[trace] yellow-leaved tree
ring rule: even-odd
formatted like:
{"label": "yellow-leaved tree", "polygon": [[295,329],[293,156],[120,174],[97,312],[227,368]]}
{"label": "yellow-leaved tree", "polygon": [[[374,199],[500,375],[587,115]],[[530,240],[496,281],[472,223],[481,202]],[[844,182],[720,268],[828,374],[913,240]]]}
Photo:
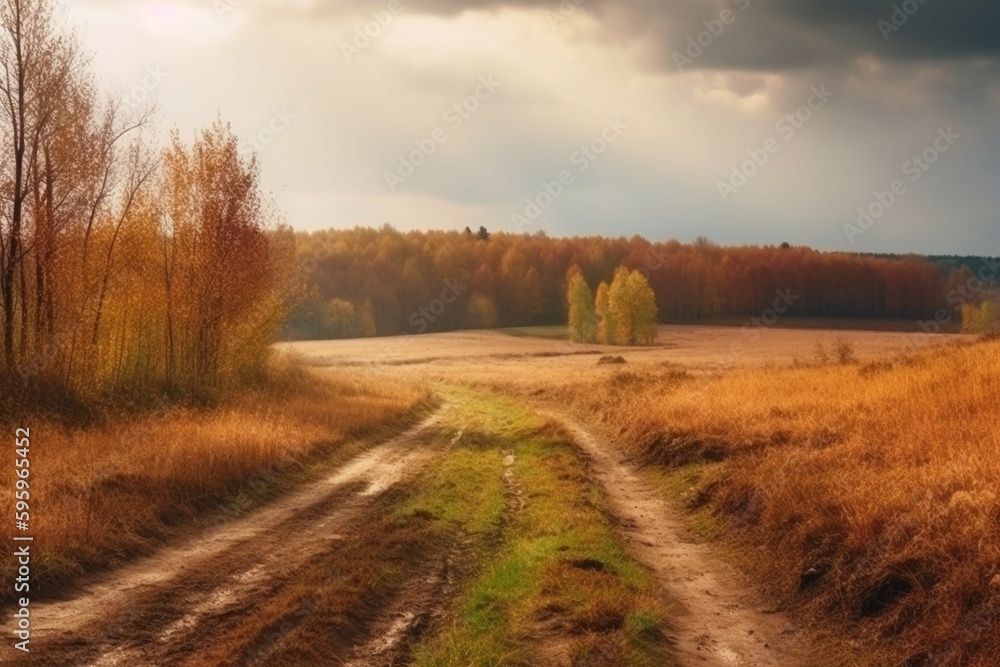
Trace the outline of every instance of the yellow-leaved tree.
{"label": "yellow-leaved tree", "polygon": [[610,304],[610,288],[607,283],[601,282],[597,290],[595,300],[595,312],[598,323],[598,331],[597,338],[599,342],[611,345],[616,344],[617,332],[617,322],[615,314],[612,310]]}
{"label": "yellow-leaved tree", "polygon": [[571,340],[580,343],[593,343],[597,340],[598,330],[594,296],[590,288],[578,269],[572,272],[567,289],[568,323],[568,333]]}
{"label": "yellow-leaved tree", "polygon": [[963,332],[987,336],[1000,332],[1000,317],[996,303],[987,299],[979,306],[968,304],[962,306],[962,314]]}
{"label": "yellow-leaved tree", "polygon": [[599,289],[596,307],[599,319],[599,327],[601,342],[612,345],[636,345],[652,343],[656,337],[656,324],[658,309],[655,294],[644,275],[638,271],[630,271],[624,266],[616,270],[611,286],[605,290]]}

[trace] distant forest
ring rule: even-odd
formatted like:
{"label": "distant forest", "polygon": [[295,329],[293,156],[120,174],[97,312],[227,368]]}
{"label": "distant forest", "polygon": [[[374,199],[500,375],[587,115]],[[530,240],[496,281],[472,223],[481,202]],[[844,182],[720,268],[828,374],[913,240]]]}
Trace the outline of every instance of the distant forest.
{"label": "distant forest", "polygon": [[882,256],[820,251],[787,245],[722,247],[702,238],[689,245],[678,242],[652,243],[642,238],[551,238],[541,233],[531,235],[491,234],[486,230],[400,232],[387,225],[379,229],[329,230],[295,235],[301,291],[283,331],[287,339],[333,338],[483,328],[559,324],[566,322],[566,286],[577,266],[591,288],[610,281],[619,265],[645,273],[657,297],[660,322],[682,322],[737,317],[756,317],[773,305],[780,292],[792,304],[786,315],[845,318],[933,319],[945,308],[957,324],[961,305],[979,300],[997,284],[996,264],[973,257]]}

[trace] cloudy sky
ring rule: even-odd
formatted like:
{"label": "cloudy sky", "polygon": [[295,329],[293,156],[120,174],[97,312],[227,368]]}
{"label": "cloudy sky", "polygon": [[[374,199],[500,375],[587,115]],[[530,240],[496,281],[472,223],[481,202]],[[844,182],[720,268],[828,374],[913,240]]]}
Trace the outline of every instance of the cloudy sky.
{"label": "cloudy sky", "polygon": [[292,225],[300,229],[391,223],[399,229],[486,227],[495,231],[646,236],[653,240],[709,238],[726,245],[791,242],[835,251],[1000,254],[1000,5],[984,0],[670,0],[519,0],[474,2],[458,0],[75,0],[68,12],[94,56],[94,67],[107,86],[137,99],[151,94],[158,100],[161,134],[175,126],[188,135],[220,116],[260,152],[265,182]]}

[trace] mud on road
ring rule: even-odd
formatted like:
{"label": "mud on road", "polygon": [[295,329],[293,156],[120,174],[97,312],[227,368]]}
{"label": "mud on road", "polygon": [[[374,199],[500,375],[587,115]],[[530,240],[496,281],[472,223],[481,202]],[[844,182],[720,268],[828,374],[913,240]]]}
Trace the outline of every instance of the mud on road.
{"label": "mud on road", "polygon": [[[403,639],[427,620],[418,613],[403,611],[385,627],[369,591],[358,591],[360,603],[349,613],[332,618],[313,612],[321,602],[313,591],[301,590],[301,574],[309,568],[321,567],[340,549],[361,549],[370,536],[373,506],[381,496],[425,467],[440,450],[430,446],[439,432],[438,417],[432,417],[392,441],[378,445],[320,479],[243,518],[226,522],[89,583],[70,600],[42,602],[32,605],[32,655],[11,657],[5,664],[113,667],[117,665],[266,665],[287,648],[285,640],[307,622],[321,624],[345,651],[324,664],[342,664],[344,655],[353,654],[355,667],[396,664]],[[412,603],[390,602],[386,609],[427,607],[448,583],[447,557],[426,553],[428,568],[415,567],[421,574],[399,585],[398,598],[412,598]],[[280,660],[281,664],[315,664],[315,655],[296,656],[293,650]],[[360,587],[355,577],[344,587]],[[365,606],[372,607],[371,620],[365,616]]]}

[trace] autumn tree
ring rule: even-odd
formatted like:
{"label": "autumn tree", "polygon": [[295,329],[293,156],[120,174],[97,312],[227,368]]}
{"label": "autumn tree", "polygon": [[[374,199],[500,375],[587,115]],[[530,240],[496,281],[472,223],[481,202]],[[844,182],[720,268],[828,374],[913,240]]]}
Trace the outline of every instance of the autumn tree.
{"label": "autumn tree", "polygon": [[962,307],[962,324],[964,333],[983,335],[990,335],[1000,331],[1000,315],[998,311],[997,304],[990,300],[985,300],[978,306],[967,304]]}
{"label": "autumn tree", "polygon": [[628,280],[630,273],[626,267],[620,267],[616,270],[608,292],[608,304],[607,308],[611,318],[615,324],[613,334],[606,339],[607,344],[630,345],[634,336]]}
{"label": "autumn tree", "polygon": [[[542,234],[520,235],[497,232],[481,243],[474,232],[414,231],[403,233],[393,229],[356,228],[299,234],[299,261],[316,261],[316,270],[309,273],[308,282],[324,299],[343,298],[357,305],[370,297],[376,309],[378,333],[385,335],[409,329],[408,316],[434,298],[437,288],[448,280],[467,286],[468,299],[477,294],[491,300],[497,311],[497,327],[566,323],[568,271],[576,265],[589,285],[610,284],[618,266],[642,273],[653,288],[662,320],[692,321],[723,317],[754,317],[771,306],[778,290],[798,296],[789,307],[787,316],[929,318],[948,304],[946,298],[952,287],[965,287],[967,271],[960,270],[972,260],[957,258],[949,264],[913,257],[882,257],[822,252],[799,246],[722,247],[703,239],[698,244],[653,243],[641,238],[550,238]],[[431,328],[438,331],[481,326],[468,301],[461,308],[449,309]],[[325,247],[339,248],[334,255],[321,252]]]}
{"label": "autumn tree", "polygon": [[598,332],[594,295],[581,274],[577,271],[570,279],[567,291],[568,319],[568,332],[571,340],[580,343],[592,343],[596,341]]}
{"label": "autumn tree", "polygon": [[631,345],[648,344],[656,337],[656,318],[658,310],[655,296],[644,275],[638,271],[631,271],[621,266],[616,273],[607,295],[609,319],[614,323],[613,333],[605,340],[609,344]]}
{"label": "autumn tree", "polygon": [[598,341],[604,344],[612,345],[616,343],[618,337],[617,328],[617,320],[614,312],[611,307],[610,296],[610,288],[607,283],[601,282],[596,293],[595,302],[595,313],[598,324],[598,330],[597,337]]}
{"label": "autumn tree", "polygon": [[[141,132],[149,119],[149,109],[126,108],[121,97],[110,97],[103,103],[74,37],[55,21],[54,3],[49,0],[7,0],[0,5],[0,117],[0,176],[5,184],[0,199],[0,325],[3,343],[0,364],[24,379],[43,375],[67,388],[91,386],[117,377],[126,364],[131,342],[127,320],[138,312],[122,306],[120,290],[128,290],[133,307],[142,288],[127,286],[144,252],[133,246],[142,219],[150,220],[149,187],[156,164],[142,144]],[[112,330],[105,327],[112,313],[116,319]]]}
{"label": "autumn tree", "polygon": [[164,152],[161,196],[164,254],[162,274],[166,305],[165,319],[168,383],[205,389],[252,370],[264,356],[259,346],[269,344],[258,337],[246,338],[258,321],[270,322],[280,308],[280,297],[274,293],[276,271],[265,231],[272,217],[259,192],[259,166],[255,157],[243,157],[229,126],[217,121],[212,127],[201,132],[191,147],[185,146],[176,130],[172,135],[170,147]]}
{"label": "autumn tree", "polygon": [[634,271],[629,274],[627,291],[630,301],[631,323],[632,337],[629,342],[634,345],[641,344],[650,344],[655,341],[657,334],[657,326],[658,306],[655,294],[644,274],[639,271]]}
{"label": "autumn tree", "polygon": [[[54,0],[0,0],[0,233],[0,376],[15,382],[0,382],[0,409],[52,394],[82,398],[125,393],[139,402],[163,391],[202,393],[235,381],[259,376],[294,294],[307,295],[294,271],[297,240],[260,195],[257,159],[239,154],[236,137],[221,122],[199,134],[189,147],[174,134],[166,151],[152,151],[145,136],[152,109],[126,104],[122,96],[103,96],[72,34],[57,23]],[[363,295],[351,300],[357,307],[356,327],[365,335],[374,334],[375,301]]]}
{"label": "autumn tree", "polygon": [[375,309],[371,298],[366,298],[364,302],[360,306],[356,308],[357,314],[357,335],[364,338],[375,337],[377,334]]}
{"label": "autumn tree", "polygon": [[28,279],[26,258],[32,243],[27,237],[32,223],[31,193],[38,176],[32,170],[54,123],[59,101],[78,68],[76,45],[55,23],[53,3],[48,0],[6,0],[0,4],[0,61],[4,65],[0,77],[0,162],[3,172],[3,212],[0,224],[0,305],[2,309],[2,363],[11,372],[17,372],[17,344],[19,339],[23,355],[27,352],[29,307],[27,299]]}
{"label": "autumn tree", "polygon": [[478,329],[491,329],[496,327],[498,318],[496,306],[491,298],[481,293],[477,293],[470,298],[467,308],[470,327]]}

